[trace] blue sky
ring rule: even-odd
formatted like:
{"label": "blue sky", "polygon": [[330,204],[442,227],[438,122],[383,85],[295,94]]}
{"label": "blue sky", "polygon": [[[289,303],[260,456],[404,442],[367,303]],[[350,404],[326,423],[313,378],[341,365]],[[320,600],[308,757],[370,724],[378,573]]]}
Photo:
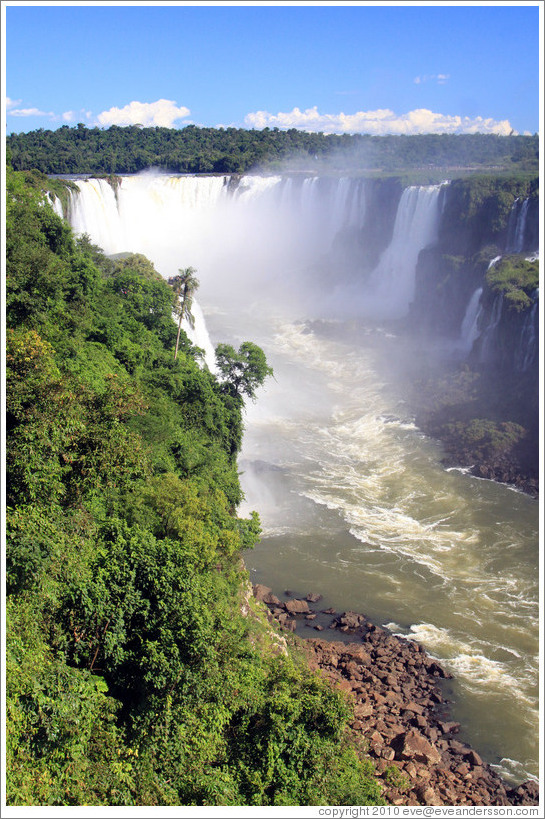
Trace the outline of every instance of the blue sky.
{"label": "blue sky", "polygon": [[256,2],[233,5],[131,3],[122,5],[69,3],[28,5],[6,1],[5,133],[85,123],[89,126],[138,123],[180,128],[184,125],[299,128],[330,132],[407,133],[430,132],[460,132],[533,133],[539,130],[539,5],[488,3],[479,6],[438,3],[390,5],[369,3],[318,5],[312,3],[264,5]]}

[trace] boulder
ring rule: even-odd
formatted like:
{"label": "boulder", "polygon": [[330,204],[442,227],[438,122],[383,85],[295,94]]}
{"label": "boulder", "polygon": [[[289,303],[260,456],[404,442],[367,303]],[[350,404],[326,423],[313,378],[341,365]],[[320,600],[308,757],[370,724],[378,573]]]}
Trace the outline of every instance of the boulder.
{"label": "boulder", "polygon": [[354,612],[349,612],[344,613],[340,616],[339,621],[342,627],[346,627],[348,629],[357,629],[364,620],[363,616],[358,614]]}
{"label": "boulder", "polygon": [[322,595],[315,593],[312,592],[306,595],[306,600],[311,603],[315,603],[322,599]]}
{"label": "boulder", "polygon": [[441,760],[441,755],[437,749],[421,734],[413,729],[411,729],[395,739],[393,744],[396,752],[396,757],[400,759],[412,760],[428,765],[437,765]]}
{"label": "boulder", "polygon": [[253,587],[253,593],[256,600],[263,602],[266,596],[272,593],[272,589],[262,584],[254,584]]}
{"label": "boulder", "polygon": [[474,750],[470,750],[465,756],[465,758],[471,766],[479,767],[483,767],[483,761],[481,757]]}
{"label": "boulder", "polygon": [[303,600],[294,599],[292,600],[288,600],[285,604],[285,609],[292,614],[304,613],[306,614],[311,613],[307,602]]}

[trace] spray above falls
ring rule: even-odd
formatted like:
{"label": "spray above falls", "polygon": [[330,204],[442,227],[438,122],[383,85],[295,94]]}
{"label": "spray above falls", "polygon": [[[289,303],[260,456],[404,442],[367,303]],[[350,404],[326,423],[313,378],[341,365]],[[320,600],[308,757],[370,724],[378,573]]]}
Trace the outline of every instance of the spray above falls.
{"label": "spray above falls", "polygon": [[148,172],[123,178],[115,189],[105,180],[76,180],[80,192],[72,194],[69,219],[76,233],[85,233],[108,254],[130,251],[145,254],[167,279],[181,267],[191,266],[198,270],[202,300],[255,302],[282,313],[303,311],[305,315],[330,316],[360,315],[378,320],[405,316],[414,295],[416,265],[420,251],[436,239],[441,186],[415,186],[404,189],[393,213],[394,225],[373,269],[369,270],[365,237],[367,220],[373,216],[375,189],[368,179],[347,177],[243,176],[237,181],[227,176],[170,176]]}

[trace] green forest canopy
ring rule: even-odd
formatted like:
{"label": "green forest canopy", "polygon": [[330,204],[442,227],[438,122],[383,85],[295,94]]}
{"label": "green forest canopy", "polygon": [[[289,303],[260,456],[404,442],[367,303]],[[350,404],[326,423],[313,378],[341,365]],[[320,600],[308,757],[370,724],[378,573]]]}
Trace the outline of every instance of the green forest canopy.
{"label": "green forest canopy", "polygon": [[88,128],[81,123],[74,127],[65,126],[53,131],[43,129],[7,136],[7,144],[15,170],[36,169],[49,174],[135,173],[151,166],[175,173],[242,173],[259,167],[273,169],[289,161],[304,170],[319,168],[327,159],[329,166],[365,171],[393,171],[428,168],[446,168],[463,170],[479,168],[512,171],[536,171],[538,167],[539,136],[475,134],[461,135],[436,134],[372,136],[364,134],[340,135],[276,129],[249,130],[238,128],[203,128],[192,125],[179,129],[161,127],[113,126],[107,129]]}

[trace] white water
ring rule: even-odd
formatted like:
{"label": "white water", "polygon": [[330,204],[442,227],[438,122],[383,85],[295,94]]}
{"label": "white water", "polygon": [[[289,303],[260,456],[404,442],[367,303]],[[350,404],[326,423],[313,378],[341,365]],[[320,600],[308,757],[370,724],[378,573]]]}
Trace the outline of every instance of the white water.
{"label": "white water", "polygon": [[[321,261],[347,228],[362,226],[366,211],[373,207],[362,181],[244,177],[235,193],[229,191],[226,178],[160,177],[149,174],[124,179],[116,197],[107,182],[80,181],[81,194],[73,199],[72,225],[110,253],[126,251],[146,253],[166,279],[185,266],[195,266],[201,285],[199,293],[212,339],[235,344],[252,339],[262,346],[276,373],[246,411],[246,434],[240,464],[246,500],[242,512],[258,509],[264,528],[263,542],[246,559],[253,576],[281,593],[284,588],[323,593],[325,607],[362,610],[382,624],[395,621],[397,630],[420,642],[455,673],[453,716],[464,724],[465,736],[486,758],[519,780],[537,772],[537,653],[538,647],[537,504],[519,492],[440,467],[441,448],[420,434],[389,367],[395,361],[399,369],[417,353],[373,322],[355,325],[342,318],[342,307],[350,317],[371,301],[377,316],[401,315],[411,302],[417,253],[437,235],[438,187],[409,189],[402,195],[391,244],[370,279],[371,285],[343,292],[342,283],[325,291],[312,277],[313,265]],[[338,318],[310,325],[304,319],[327,314],[333,296]]]}
{"label": "white water", "polygon": [[530,200],[527,198],[520,205],[520,200],[516,199],[513,205],[509,220],[507,244],[506,249],[506,253],[518,253],[522,252],[524,245],[526,226],[527,215]]}
{"label": "white water", "polygon": [[468,304],[464,318],[462,322],[460,336],[460,341],[462,349],[468,352],[472,349],[473,344],[479,335],[479,322],[482,312],[482,307],[480,300],[483,291],[483,287],[478,287],[474,292]]}
{"label": "white water", "polygon": [[416,265],[420,251],[431,244],[436,240],[439,220],[438,204],[441,185],[425,187],[409,187],[404,190],[398,207],[392,240],[389,246],[382,255],[377,266],[370,279],[371,291],[363,308],[365,315],[380,319],[400,318],[405,315],[414,297]]}

